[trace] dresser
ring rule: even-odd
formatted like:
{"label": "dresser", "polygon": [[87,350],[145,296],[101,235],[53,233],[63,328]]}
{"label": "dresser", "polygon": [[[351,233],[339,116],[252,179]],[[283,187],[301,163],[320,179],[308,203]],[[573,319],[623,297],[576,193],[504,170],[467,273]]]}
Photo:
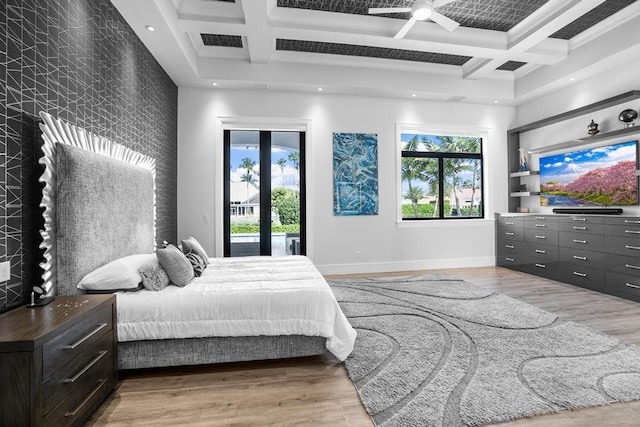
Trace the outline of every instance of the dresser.
{"label": "dresser", "polygon": [[33,308],[21,307],[0,315],[0,426],[70,426],[81,425],[97,408],[114,389],[117,378],[116,301],[114,295],[80,295],[76,296],[60,296],[46,306]]}
{"label": "dresser", "polygon": [[496,214],[496,265],[544,277],[633,300],[640,301],[640,217],[600,215],[522,214]]}

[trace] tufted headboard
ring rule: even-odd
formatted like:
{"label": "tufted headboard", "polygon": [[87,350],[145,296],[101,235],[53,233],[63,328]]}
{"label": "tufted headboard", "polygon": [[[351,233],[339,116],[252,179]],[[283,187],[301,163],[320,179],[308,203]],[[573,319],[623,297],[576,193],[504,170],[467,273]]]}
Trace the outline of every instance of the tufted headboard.
{"label": "tufted headboard", "polygon": [[44,271],[43,278],[49,294],[65,295],[81,293],[76,286],[83,276],[114,259],[133,254],[153,252],[155,245],[155,193],[154,188],[155,160],[63,122],[41,112],[45,156],[39,161],[47,166],[40,180],[45,183],[41,206],[45,208],[45,228],[42,232],[46,263],[42,264]]}

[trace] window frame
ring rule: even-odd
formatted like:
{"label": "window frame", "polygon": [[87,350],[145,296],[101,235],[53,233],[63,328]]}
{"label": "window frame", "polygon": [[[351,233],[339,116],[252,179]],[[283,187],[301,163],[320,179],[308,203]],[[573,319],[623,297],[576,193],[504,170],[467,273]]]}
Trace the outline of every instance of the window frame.
{"label": "window frame", "polygon": [[[446,127],[435,129],[429,127],[397,124],[397,151],[398,155],[397,168],[397,187],[398,191],[397,204],[397,223],[414,224],[432,221],[453,220],[486,220],[487,204],[485,199],[486,189],[486,172],[485,145],[487,141],[487,130],[474,129],[470,130],[451,129]],[[402,212],[403,192],[402,161],[404,158],[435,159],[438,163],[438,216],[430,217],[404,217]],[[480,213],[476,216],[445,216],[444,207],[445,207],[444,188],[445,178],[444,163],[445,159],[457,159],[479,160],[481,173],[480,198]],[[419,135],[428,135],[479,138],[479,153],[436,152],[403,150],[402,135],[407,133]]]}

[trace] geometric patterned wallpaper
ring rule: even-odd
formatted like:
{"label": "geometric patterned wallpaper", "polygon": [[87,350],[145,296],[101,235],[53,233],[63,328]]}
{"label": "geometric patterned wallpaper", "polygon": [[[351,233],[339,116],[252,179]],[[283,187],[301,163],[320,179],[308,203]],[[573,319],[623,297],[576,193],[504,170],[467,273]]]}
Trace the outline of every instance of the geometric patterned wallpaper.
{"label": "geometric patterned wallpaper", "polygon": [[108,0],[3,0],[7,7],[0,9],[0,261],[11,261],[11,280],[0,283],[0,313],[27,303],[33,284],[40,283],[42,252],[39,248],[41,240],[39,232],[43,224],[39,207],[42,186],[37,182],[43,168],[37,163],[42,154],[38,112],[44,111],[96,134],[101,135],[156,159],[157,240],[177,241],[177,87]]}

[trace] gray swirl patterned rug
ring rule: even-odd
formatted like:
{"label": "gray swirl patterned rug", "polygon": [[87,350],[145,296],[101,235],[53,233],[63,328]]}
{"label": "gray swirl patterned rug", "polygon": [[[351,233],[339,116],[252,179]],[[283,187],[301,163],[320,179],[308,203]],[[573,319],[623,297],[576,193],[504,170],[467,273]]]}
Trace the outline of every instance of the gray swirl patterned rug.
{"label": "gray swirl patterned rug", "polygon": [[377,426],[475,426],[560,411],[565,409],[604,405],[614,402],[640,399],[640,348],[623,344],[616,339],[572,322],[563,321],[549,312],[467,282],[443,276],[405,276],[373,279],[328,280],[340,305],[358,334],[354,351],[344,363],[365,407]]}

